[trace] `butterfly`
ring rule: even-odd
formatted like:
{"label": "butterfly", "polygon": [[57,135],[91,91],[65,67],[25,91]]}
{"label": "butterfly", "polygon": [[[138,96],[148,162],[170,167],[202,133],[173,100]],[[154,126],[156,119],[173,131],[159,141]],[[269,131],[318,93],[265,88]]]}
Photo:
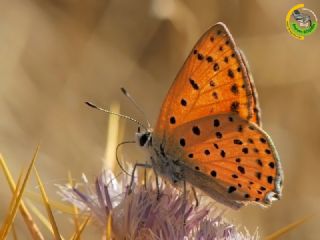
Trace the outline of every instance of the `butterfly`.
{"label": "butterfly", "polygon": [[154,130],[148,128],[137,133],[139,145],[148,149],[151,157],[152,167],[156,173],[169,180],[175,185],[186,182],[199,189],[215,200],[232,208],[237,209],[249,203],[257,203],[264,206],[270,205],[272,201],[280,199],[282,190],[283,174],[278,154],[271,139],[261,127],[260,113],[256,91],[243,54],[236,45],[231,34],[225,24],[217,23],[203,35],[192,50],[169,90],[161,108],[160,114]]}

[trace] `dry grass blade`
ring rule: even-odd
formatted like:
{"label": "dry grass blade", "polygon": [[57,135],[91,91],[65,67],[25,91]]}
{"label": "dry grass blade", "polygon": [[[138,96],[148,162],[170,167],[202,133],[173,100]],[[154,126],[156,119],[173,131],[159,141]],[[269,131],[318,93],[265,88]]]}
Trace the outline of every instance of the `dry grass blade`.
{"label": "dry grass blade", "polygon": [[27,200],[26,201],[26,202],[29,208],[37,217],[41,222],[49,231],[50,232],[53,234],[54,234],[53,230],[50,223],[47,218],[47,217],[42,214],[38,209],[36,206],[34,206],[32,202]]}
{"label": "dry grass blade", "polygon": [[[69,214],[73,214],[74,212],[73,208],[71,205],[62,203],[63,202],[55,201],[49,199],[49,203],[51,207],[52,208],[56,209],[62,212]],[[26,191],[25,195],[30,199],[33,201],[40,202],[38,203],[43,203],[41,195],[37,193],[30,191]]]}
{"label": "dry grass blade", "polygon": [[108,216],[108,220],[106,222],[106,240],[107,240],[111,239],[112,231],[112,215],[111,212]]}
{"label": "dry grass blade", "polygon": [[[119,127],[120,120],[118,116],[111,114],[109,114],[109,119],[108,123],[107,134],[105,152],[105,156],[103,164],[105,169],[114,169],[115,159],[114,149],[116,149],[118,143]],[[116,102],[115,102],[110,105],[110,111],[114,112],[115,113],[120,113],[120,104]]]}
{"label": "dry grass blade", "polygon": [[[73,204],[72,203],[73,211],[73,216],[75,227],[76,233],[80,232],[79,231],[79,229],[80,225],[79,227],[78,212],[78,208]],[[69,170],[68,175],[69,183],[71,187],[74,187],[74,183],[71,175],[71,173]]]}
{"label": "dry grass blade", "polygon": [[312,216],[308,216],[286,226],[282,228],[270,235],[264,238],[264,240],[274,240],[278,239],[290,231],[291,231],[298,227],[304,223],[311,218],[312,218]]}
{"label": "dry grass blade", "polygon": [[74,240],[79,240],[81,235],[88,223],[91,218],[91,216],[88,216],[80,226],[79,229],[79,231],[75,232],[71,238],[69,239]]}
{"label": "dry grass blade", "polygon": [[[5,239],[10,229],[16,215],[17,210],[20,205],[20,202],[26,186],[28,180],[39,150],[39,146],[38,145],[32,160],[28,167],[27,172],[23,180],[21,180],[22,178],[21,179],[22,174],[20,175],[17,186],[14,192],[10,208],[10,210],[5,219],[4,224],[0,231],[0,239]],[[22,181],[21,186],[20,188],[20,181]]]}
{"label": "dry grass blade", "polygon": [[12,224],[12,235],[14,240],[18,240],[17,233],[15,228],[15,224],[13,222]]}
{"label": "dry grass blade", "polygon": [[62,239],[59,232],[57,225],[52,212],[50,204],[42,182],[38,173],[38,172],[34,166],[34,168],[35,174],[38,182],[42,197],[44,205],[45,205],[48,216],[49,219],[54,233],[55,239],[60,240]]}
{"label": "dry grass blade", "polygon": [[20,175],[17,182],[17,186],[14,192],[13,193],[10,203],[9,207],[8,208],[8,213],[3,224],[3,225],[0,230],[0,237],[4,235],[8,230],[8,229],[12,223],[10,220],[11,213],[13,212],[14,206],[16,202],[19,192],[19,190],[21,186],[22,181],[23,171],[20,174]]}
{"label": "dry grass blade", "polygon": [[[30,214],[23,201],[21,199],[21,202],[19,208],[21,214],[26,224],[29,231],[30,231],[31,235],[34,240],[42,240],[44,239],[38,227],[34,221],[33,220],[31,215]],[[3,157],[0,154],[0,164],[2,168],[10,188],[12,192],[14,192],[16,188],[16,185],[14,181],[11,173]]]}

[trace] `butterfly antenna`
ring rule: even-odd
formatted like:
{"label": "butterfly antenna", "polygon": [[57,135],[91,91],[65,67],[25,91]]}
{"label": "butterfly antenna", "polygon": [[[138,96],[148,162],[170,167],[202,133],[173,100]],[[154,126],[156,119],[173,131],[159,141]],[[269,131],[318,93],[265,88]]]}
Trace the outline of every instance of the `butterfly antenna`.
{"label": "butterfly antenna", "polygon": [[101,111],[106,112],[106,113],[115,115],[129,120],[136,123],[137,124],[143,128],[147,131],[148,130],[142,123],[135,119],[126,115],[125,115],[118,113],[113,112],[109,110],[107,110],[96,105],[90,102],[86,102],[84,103],[91,107]]}
{"label": "butterfly antenna", "polygon": [[128,97],[128,98],[135,106],[142,114],[146,120],[148,127],[149,130],[151,127],[150,122],[149,122],[145,113],[141,108],[139,105],[126,90],[127,89],[121,88],[122,93],[127,97]]}

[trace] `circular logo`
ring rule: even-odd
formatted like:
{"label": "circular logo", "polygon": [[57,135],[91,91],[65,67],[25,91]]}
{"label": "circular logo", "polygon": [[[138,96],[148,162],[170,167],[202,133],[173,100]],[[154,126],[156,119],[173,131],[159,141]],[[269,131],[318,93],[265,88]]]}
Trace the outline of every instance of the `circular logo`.
{"label": "circular logo", "polygon": [[291,8],[288,12],[286,16],[286,27],[289,33],[294,37],[300,40],[303,40],[305,36],[308,36],[312,34],[316,29],[318,24],[316,15],[315,15],[313,11],[304,7],[304,4],[298,4]]}

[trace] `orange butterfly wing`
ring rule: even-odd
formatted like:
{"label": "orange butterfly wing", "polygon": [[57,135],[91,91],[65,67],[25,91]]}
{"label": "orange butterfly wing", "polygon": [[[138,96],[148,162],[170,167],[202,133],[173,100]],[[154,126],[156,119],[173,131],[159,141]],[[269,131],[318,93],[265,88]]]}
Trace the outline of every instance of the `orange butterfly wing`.
{"label": "orange butterfly wing", "polygon": [[[251,123],[235,114],[231,113],[211,116],[207,116],[197,120],[186,123],[174,129],[173,134],[168,138],[166,143],[167,149],[167,154],[175,157],[180,160],[185,170],[185,179],[190,182],[195,186],[205,191],[210,195],[212,188],[212,182],[218,183],[222,188],[219,193],[224,197],[223,202],[225,205],[229,200],[238,201],[255,201],[262,204],[268,204],[272,202],[272,197],[279,198],[281,193],[282,175],[279,158],[271,140],[266,133],[255,124]],[[201,177],[202,174],[202,179],[200,182],[195,176]],[[176,146],[173,150],[171,146]]]}
{"label": "orange butterfly wing", "polygon": [[[239,207],[246,201],[255,201],[265,204],[271,202],[272,197],[279,197],[281,192],[282,172],[276,151],[271,142],[270,138],[259,128],[260,120],[257,97],[252,79],[249,73],[244,56],[236,46],[230,33],[223,23],[218,23],[206,32],[195,46],[170,89],[163,104],[159,118],[153,134],[153,146],[159,149],[172,160],[181,162],[185,169],[185,180],[198,187],[227,205]],[[220,131],[215,131],[215,120],[219,122]],[[205,134],[197,135],[198,130]],[[210,158],[206,155],[212,154]],[[236,162],[239,157],[240,162]]]}
{"label": "orange butterfly wing", "polygon": [[258,100],[258,96],[253,80],[253,78],[248,68],[249,65],[245,56],[243,52],[239,49],[241,60],[244,64],[245,70],[244,70],[246,75],[247,75],[249,80],[250,86],[252,93],[252,98],[253,102],[252,109],[254,113],[253,114],[252,118],[250,119],[249,120],[256,123],[260,126],[262,125],[261,120],[261,114]]}
{"label": "orange butterfly wing", "polygon": [[168,93],[162,106],[160,115],[155,130],[161,135],[171,131],[175,127],[182,124],[202,117],[203,116],[232,112],[238,113],[241,117],[260,124],[259,112],[253,84],[250,80],[247,67],[242,56],[226,26],[222,23],[218,23],[206,32],[200,39],[190,54],[176,78]]}

